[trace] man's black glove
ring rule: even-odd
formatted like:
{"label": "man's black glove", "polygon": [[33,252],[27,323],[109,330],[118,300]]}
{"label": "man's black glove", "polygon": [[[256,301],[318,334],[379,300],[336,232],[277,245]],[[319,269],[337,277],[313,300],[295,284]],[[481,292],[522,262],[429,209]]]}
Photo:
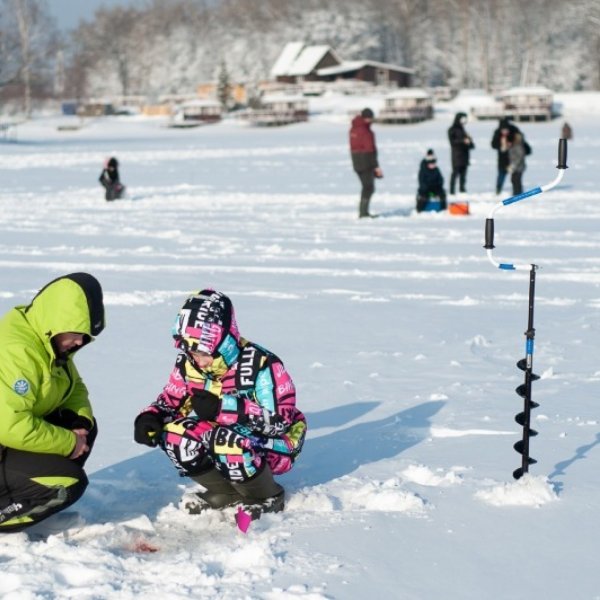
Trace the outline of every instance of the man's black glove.
{"label": "man's black glove", "polygon": [[192,406],[194,411],[200,420],[205,421],[209,421],[214,420],[219,413],[220,405],[220,401],[219,397],[212,393],[205,390],[198,390],[193,392],[191,400]]}
{"label": "man's black glove", "polygon": [[143,412],[135,419],[134,426],[134,438],[137,443],[147,445],[154,448],[158,443],[163,427],[163,422],[161,418],[158,414],[150,412]]}

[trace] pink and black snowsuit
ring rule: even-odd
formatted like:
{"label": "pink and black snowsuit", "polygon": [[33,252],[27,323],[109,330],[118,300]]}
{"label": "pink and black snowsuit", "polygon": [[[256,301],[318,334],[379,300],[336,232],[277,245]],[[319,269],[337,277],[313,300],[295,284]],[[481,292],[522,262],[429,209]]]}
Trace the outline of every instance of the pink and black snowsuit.
{"label": "pink and black snowsuit", "polygon": [[[173,329],[176,347],[180,350],[168,381],[156,401],[143,411],[159,415],[165,424],[159,444],[182,474],[191,476],[205,470],[209,460],[227,479],[236,482],[246,481],[261,470],[265,460],[274,474],[283,474],[291,468],[302,447],[307,428],[305,417],[296,407],[295,387],[281,360],[271,352],[239,336],[232,304],[228,297],[214,290],[204,290],[190,297],[180,312]],[[219,397],[218,412],[213,420],[201,420],[192,409],[192,399],[201,397],[203,390]],[[203,351],[213,355],[214,361],[210,368],[201,371],[189,355],[189,351]]]}

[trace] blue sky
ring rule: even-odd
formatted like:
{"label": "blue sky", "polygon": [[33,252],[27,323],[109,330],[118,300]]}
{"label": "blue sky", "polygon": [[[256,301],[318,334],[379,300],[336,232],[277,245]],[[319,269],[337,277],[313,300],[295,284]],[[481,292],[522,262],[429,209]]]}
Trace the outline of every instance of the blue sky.
{"label": "blue sky", "polygon": [[97,9],[103,6],[109,7],[118,6],[125,6],[135,4],[136,0],[48,0],[47,4],[58,25],[61,30],[67,30],[76,27],[81,19],[90,20]]}

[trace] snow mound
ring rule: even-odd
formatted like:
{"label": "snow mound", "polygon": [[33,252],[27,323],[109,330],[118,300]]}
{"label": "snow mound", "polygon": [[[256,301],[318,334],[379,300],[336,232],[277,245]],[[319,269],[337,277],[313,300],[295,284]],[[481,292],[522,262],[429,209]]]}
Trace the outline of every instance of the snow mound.
{"label": "snow mound", "polygon": [[292,495],[287,503],[287,509],[291,511],[298,510],[308,510],[320,512],[347,511],[367,511],[400,512],[418,516],[423,514],[426,508],[426,502],[418,496],[401,488],[401,479],[393,478],[383,481],[368,481],[351,477],[343,477],[335,482],[300,491]]}
{"label": "snow mound", "polygon": [[434,487],[446,487],[462,483],[462,479],[453,469],[442,475],[436,474],[427,467],[423,465],[411,465],[402,472],[403,477],[409,481],[420,485]]}
{"label": "snow mound", "polygon": [[538,477],[533,477],[525,474],[522,478],[515,482],[502,484],[494,487],[489,490],[482,490],[476,493],[475,497],[485,502],[494,506],[530,506],[539,507],[550,502],[558,500],[558,496],[546,478],[542,476]]}

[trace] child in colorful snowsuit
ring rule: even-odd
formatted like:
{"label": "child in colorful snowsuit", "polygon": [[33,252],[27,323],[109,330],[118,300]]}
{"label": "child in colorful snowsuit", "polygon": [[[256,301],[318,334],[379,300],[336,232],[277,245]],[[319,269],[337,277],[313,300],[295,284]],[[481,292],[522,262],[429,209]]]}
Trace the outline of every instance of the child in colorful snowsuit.
{"label": "child in colorful snowsuit", "polygon": [[105,200],[110,201],[121,198],[125,190],[125,186],[120,181],[118,166],[118,160],[114,157],[112,157],[106,161],[105,166],[99,177],[99,181],[105,189]]}
{"label": "child in colorful snowsuit", "polygon": [[135,442],[162,448],[183,477],[188,476],[203,487],[184,507],[191,513],[240,505],[256,519],[263,512],[277,512],[284,508],[284,490],[272,477],[289,471],[301,450],[306,432],[306,418],[296,407],[295,387],[281,360],[271,352],[241,337],[239,333],[232,304],[226,295],[211,289],[205,289],[190,296],[179,312],[172,333],[179,352],[168,382],[156,400],[135,418]]}

